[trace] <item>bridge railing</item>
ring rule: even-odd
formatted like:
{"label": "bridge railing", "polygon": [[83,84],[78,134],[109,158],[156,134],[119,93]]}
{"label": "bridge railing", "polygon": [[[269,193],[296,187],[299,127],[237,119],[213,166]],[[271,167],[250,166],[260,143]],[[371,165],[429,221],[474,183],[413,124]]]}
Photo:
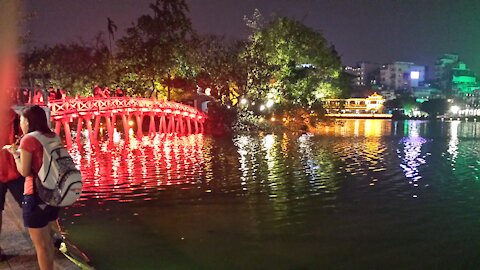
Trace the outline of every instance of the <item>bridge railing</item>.
{"label": "bridge railing", "polygon": [[68,116],[84,115],[89,114],[98,114],[121,111],[136,112],[162,112],[166,113],[179,114],[200,120],[206,118],[206,115],[198,110],[190,106],[174,102],[164,101],[145,98],[118,97],[102,98],[96,98],[88,97],[86,98],[77,98],[61,100],[54,100],[49,102],[48,106],[50,109],[52,118],[57,119]]}

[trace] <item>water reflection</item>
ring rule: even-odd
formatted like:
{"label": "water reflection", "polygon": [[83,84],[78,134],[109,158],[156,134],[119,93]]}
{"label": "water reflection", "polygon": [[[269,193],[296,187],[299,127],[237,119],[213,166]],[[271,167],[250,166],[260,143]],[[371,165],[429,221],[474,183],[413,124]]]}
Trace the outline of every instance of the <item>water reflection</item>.
{"label": "water reflection", "polygon": [[[404,124],[404,135],[407,135],[401,139],[400,143],[401,147],[397,151],[401,160],[400,166],[402,169],[406,178],[408,179],[409,184],[416,188],[420,187],[418,181],[423,178],[420,171],[422,165],[426,164],[426,156],[428,155],[422,152],[422,147],[427,141],[426,139],[420,136],[422,126],[424,126],[424,122],[418,121],[406,121]],[[418,197],[418,191],[415,190],[412,196],[415,198]]]}
{"label": "water reflection", "polygon": [[[338,175],[348,175],[367,180],[368,186],[375,186],[388,165],[388,150],[385,134],[397,133],[399,124],[380,120],[345,120],[325,129],[318,134],[297,134],[293,133],[271,134],[242,134],[229,139],[216,140],[202,135],[179,136],[160,134],[153,137],[144,136],[140,140],[132,136],[127,140],[119,139],[119,134],[114,134],[114,141],[86,142],[74,145],[72,152],[75,159],[80,165],[85,181],[83,200],[91,199],[130,202],[136,200],[149,200],[160,195],[159,191],[184,190],[182,194],[187,194],[186,190],[190,190],[189,196],[198,196],[203,193],[216,194],[230,194],[234,196],[254,195],[249,197],[254,202],[258,200],[257,194],[264,194],[265,198],[286,201],[311,196],[321,196],[334,195],[340,186]],[[421,177],[419,167],[425,163],[425,154],[422,154],[422,145],[427,141],[419,136],[425,123],[409,121],[402,125],[402,133],[408,135],[401,139],[402,149],[397,149],[397,153],[402,160],[400,164],[406,178],[416,183]]]}
{"label": "water reflection", "polygon": [[327,124],[320,129],[316,134],[324,136],[356,137],[378,137],[382,136],[386,134],[390,134],[391,126],[391,121],[389,120],[369,119],[365,120],[359,119],[350,119],[346,120],[338,120],[334,122]]}
{"label": "water reflection", "polygon": [[149,137],[144,137],[140,140],[133,138],[127,141],[121,140],[113,142],[105,141],[94,144],[75,144],[71,150],[72,155],[79,164],[84,178],[83,194],[81,200],[96,199],[113,200],[128,202],[136,198],[148,199],[150,194],[163,189],[164,186],[174,185],[188,185],[195,184],[202,172],[203,156],[203,135],[193,135],[181,137],[166,135],[158,135],[153,138]]}
{"label": "water reflection", "polygon": [[450,154],[451,158],[452,166],[454,167],[458,152],[458,129],[460,122],[461,121],[455,121],[451,123],[450,130],[450,138],[447,152]]}
{"label": "water reflection", "polygon": [[[338,187],[336,175],[346,172],[352,175],[367,175],[367,172],[379,172],[384,170],[383,154],[386,149],[380,135],[390,132],[390,122],[377,120],[355,120],[343,122],[327,129],[320,136],[311,134],[298,135],[293,133],[273,134],[244,134],[235,136],[229,143],[227,138],[224,143],[202,135],[178,136],[161,134],[154,137],[143,136],[140,140],[132,136],[127,140],[120,139],[118,132],[114,131],[114,140],[91,143],[87,140],[79,144],[74,144],[72,154],[80,166],[85,179],[84,194],[81,200],[94,199],[128,202],[139,199],[148,200],[157,195],[157,191],[176,189],[179,185],[183,189],[194,189],[200,192],[215,193],[227,193],[239,196],[247,194],[265,194],[271,199],[276,198],[283,201],[307,196],[333,193]],[[341,138],[355,137],[355,140],[343,140],[332,144],[321,136],[328,133],[333,138],[337,136]],[[376,176],[370,176],[371,184],[377,181]]]}
{"label": "water reflection", "polygon": [[[227,269],[234,262],[238,269],[267,268],[299,268],[317,269],[322,261],[325,269],[338,268],[341,261],[352,262],[340,268],[355,268],[357,262],[372,262],[364,268],[386,267],[407,269],[415,263],[426,269],[435,269],[438,256],[426,257],[432,247],[441,251],[447,245],[463,252],[472,251],[468,258],[476,258],[475,248],[464,249],[464,239],[469,239],[477,226],[480,185],[480,146],[477,142],[480,123],[364,120],[349,120],[335,123],[315,134],[281,133],[240,134],[230,138],[213,138],[201,135],[182,136],[162,135],[94,144],[86,143],[75,145],[72,151],[85,177],[85,192],[79,205],[65,210],[63,220],[75,241],[97,260],[99,269],[154,269],[158,265],[165,265],[166,257],[174,268],[186,260],[192,264],[181,268]],[[398,254],[420,254],[416,262],[398,260]],[[112,249],[110,239],[119,239],[116,249]],[[451,234],[438,243],[438,235]],[[118,256],[118,250],[123,250],[128,256]],[[259,267],[256,263],[265,261],[269,264]],[[420,244],[405,245],[412,239]],[[299,251],[291,258],[292,247]],[[386,247],[395,247],[394,251],[385,251]],[[460,220],[453,227],[450,220]],[[90,232],[99,232],[95,238]]]}
{"label": "water reflection", "polygon": [[183,195],[196,196],[203,194],[229,194],[233,196],[246,196],[253,204],[264,198],[283,202],[311,196],[321,196],[328,200],[328,194],[334,195],[341,186],[338,176],[354,177],[359,185],[365,181],[366,186],[376,186],[382,178],[385,172],[391,164],[388,135],[399,136],[396,155],[400,161],[396,166],[402,170],[404,179],[417,188],[430,153],[426,147],[431,140],[427,136],[449,136],[448,147],[440,154],[451,162],[451,170],[455,171],[461,150],[460,138],[478,138],[478,123],[462,123],[458,121],[437,124],[420,121],[393,122],[380,120],[343,120],[321,130],[319,134],[297,134],[293,133],[271,134],[242,134],[229,139],[216,140],[202,135],[179,136],[160,134],[154,137],[145,136],[137,140],[133,135],[126,141],[115,131],[113,140],[94,143],[87,141],[74,145],[71,151],[85,178],[83,201],[90,199],[127,202],[138,200],[150,200],[159,196],[161,191],[172,191],[183,190]]}

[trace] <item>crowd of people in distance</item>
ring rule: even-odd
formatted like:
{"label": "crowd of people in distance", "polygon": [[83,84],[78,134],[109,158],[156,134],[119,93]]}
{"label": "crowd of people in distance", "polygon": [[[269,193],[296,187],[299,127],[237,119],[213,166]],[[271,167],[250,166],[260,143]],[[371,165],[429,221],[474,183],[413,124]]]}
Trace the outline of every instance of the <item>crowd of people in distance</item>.
{"label": "crowd of people in distance", "polygon": [[11,94],[11,100],[16,104],[44,104],[48,101],[53,100],[59,100],[63,99],[63,100],[67,98],[67,91],[61,88],[57,88],[51,87],[46,91],[37,86],[33,90],[33,96],[32,94],[32,90],[28,88],[18,89],[12,89]]}
{"label": "crowd of people in distance", "polygon": [[124,95],[124,94],[123,90],[119,87],[117,87],[115,91],[112,94],[112,92],[107,85],[103,90],[99,85],[95,85],[94,89],[93,90],[93,96],[99,98],[107,98],[112,96],[119,97],[123,97]]}
{"label": "crowd of people in distance", "polygon": [[[48,91],[48,100],[58,100],[62,99],[65,100],[67,96],[66,93],[67,92],[63,89],[57,88],[55,91],[54,87],[50,87]],[[35,93],[34,98],[34,104],[35,102],[35,97],[41,95],[41,90],[36,90],[40,93]]]}

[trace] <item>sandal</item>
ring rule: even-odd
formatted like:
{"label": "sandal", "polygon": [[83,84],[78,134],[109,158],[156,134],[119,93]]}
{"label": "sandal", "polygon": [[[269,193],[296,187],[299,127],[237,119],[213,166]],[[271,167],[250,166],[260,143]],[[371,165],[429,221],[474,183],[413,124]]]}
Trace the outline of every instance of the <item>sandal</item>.
{"label": "sandal", "polygon": [[53,237],[53,243],[56,249],[60,249],[61,247],[62,242],[63,244],[64,237],[61,235],[55,234]]}

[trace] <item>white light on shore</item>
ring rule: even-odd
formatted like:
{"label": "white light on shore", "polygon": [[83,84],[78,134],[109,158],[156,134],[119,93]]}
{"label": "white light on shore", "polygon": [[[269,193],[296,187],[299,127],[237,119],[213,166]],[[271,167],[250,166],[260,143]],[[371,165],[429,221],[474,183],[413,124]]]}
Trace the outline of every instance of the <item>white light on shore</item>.
{"label": "white light on shore", "polygon": [[460,109],[459,106],[453,105],[455,106],[451,106],[450,109],[450,111],[455,114],[457,114],[458,113]]}

